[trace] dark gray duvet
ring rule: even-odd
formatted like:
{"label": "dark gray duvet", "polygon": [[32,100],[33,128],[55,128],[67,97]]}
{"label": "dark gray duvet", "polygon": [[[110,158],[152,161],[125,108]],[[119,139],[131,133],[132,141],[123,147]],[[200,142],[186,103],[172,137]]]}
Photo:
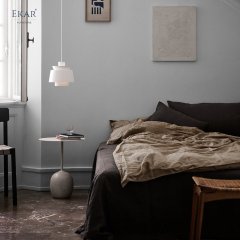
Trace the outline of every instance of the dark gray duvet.
{"label": "dark gray duvet", "polygon": [[[91,189],[90,189],[85,223],[76,231],[85,239],[97,240],[136,239],[156,240],[159,239],[188,239],[191,215],[192,193],[192,181],[191,177],[194,175],[215,178],[240,179],[240,169],[225,170],[191,173],[184,172],[162,177],[145,182],[130,182],[123,188],[120,181],[120,176],[112,155],[116,145],[107,145],[104,143],[99,146],[94,163],[94,171]],[[240,239],[240,201],[234,200],[229,200],[210,203],[207,204],[204,212],[203,233],[209,238],[214,237],[218,239]]]}

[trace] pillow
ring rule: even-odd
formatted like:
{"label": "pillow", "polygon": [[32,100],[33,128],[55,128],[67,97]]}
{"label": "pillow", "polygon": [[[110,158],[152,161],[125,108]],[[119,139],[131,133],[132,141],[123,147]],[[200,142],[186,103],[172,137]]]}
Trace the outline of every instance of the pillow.
{"label": "pillow", "polygon": [[[108,145],[113,144],[117,144],[121,142],[122,141],[122,137],[125,136],[126,133],[129,129],[130,128],[135,126],[137,124],[135,123],[143,122],[143,120],[141,119],[137,119],[132,121],[125,120],[121,120],[117,121],[113,120],[110,120],[110,124],[112,128],[112,134],[111,132],[110,137],[107,142]],[[130,123],[127,123],[128,122]]]}
{"label": "pillow", "polygon": [[205,130],[207,126],[207,123],[202,121],[197,120],[182,113],[167,107],[166,105],[161,102],[159,102],[157,106],[156,110],[148,119],[148,121],[160,121],[178,125],[181,126],[183,126],[196,127],[200,129]]}
{"label": "pillow", "polygon": [[137,122],[140,121],[146,121],[146,118],[136,118],[138,119],[130,120],[109,120],[110,126],[112,131],[117,128],[120,127],[124,126],[128,124],[133,123],[137,121]]}
{"label": "pillow", "polygon": [[203,103],[193,104],[178,102],[168,101],[169,107],[175,110],[185,114],[198,120],[207,122],[208,126],[207,131],[215,131],[233,135],[240,136],[240,103]]}
{"label": "pillow", "polygon": [[121,127],[130,123],[134,121],[126,120],[109,120],[111,129],[112,131],[117,128],[120,127]]}

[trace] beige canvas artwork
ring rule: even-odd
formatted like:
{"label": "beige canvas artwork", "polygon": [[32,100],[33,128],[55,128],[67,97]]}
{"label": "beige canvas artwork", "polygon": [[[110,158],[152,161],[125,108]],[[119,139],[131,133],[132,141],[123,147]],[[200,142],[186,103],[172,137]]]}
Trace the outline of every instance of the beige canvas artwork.
{"label": "beige canvas artwork", "polygon": [[152,25],[152,55],[153,61],[196,61],[197,56],[196,51],[196,6],[153,6]]}

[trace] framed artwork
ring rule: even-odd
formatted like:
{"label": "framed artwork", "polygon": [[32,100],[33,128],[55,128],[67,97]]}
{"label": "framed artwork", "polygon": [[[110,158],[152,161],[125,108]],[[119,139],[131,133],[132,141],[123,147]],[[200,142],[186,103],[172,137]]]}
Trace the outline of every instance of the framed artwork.
{"label": "framed artwork", "polygon": [[111,0],[85,0],[85,21],[88,22],[110,22],[111,20]]}
{"label": "framed artwork", "polygon": [[196,55],[196,6],[153,6],[152,23],[152,61],[196,61],[197,56]]}

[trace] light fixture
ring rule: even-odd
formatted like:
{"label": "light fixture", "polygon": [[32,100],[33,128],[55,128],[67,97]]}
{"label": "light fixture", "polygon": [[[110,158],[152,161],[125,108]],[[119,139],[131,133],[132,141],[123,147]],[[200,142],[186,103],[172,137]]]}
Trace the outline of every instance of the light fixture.
{"label": "light fixture", "polygon": [[50,71],[49,83],[50,82],[54,82],[55,84],[55,86],[68,86],[70,82],[73,82],[74,80],[73,72],[70,68],[65,66],[65,62],[63,61],[62,60],[62,0],[61,1],[61,60],[62,61],[58,62],[58,66],[53,66],[53,70]]}

